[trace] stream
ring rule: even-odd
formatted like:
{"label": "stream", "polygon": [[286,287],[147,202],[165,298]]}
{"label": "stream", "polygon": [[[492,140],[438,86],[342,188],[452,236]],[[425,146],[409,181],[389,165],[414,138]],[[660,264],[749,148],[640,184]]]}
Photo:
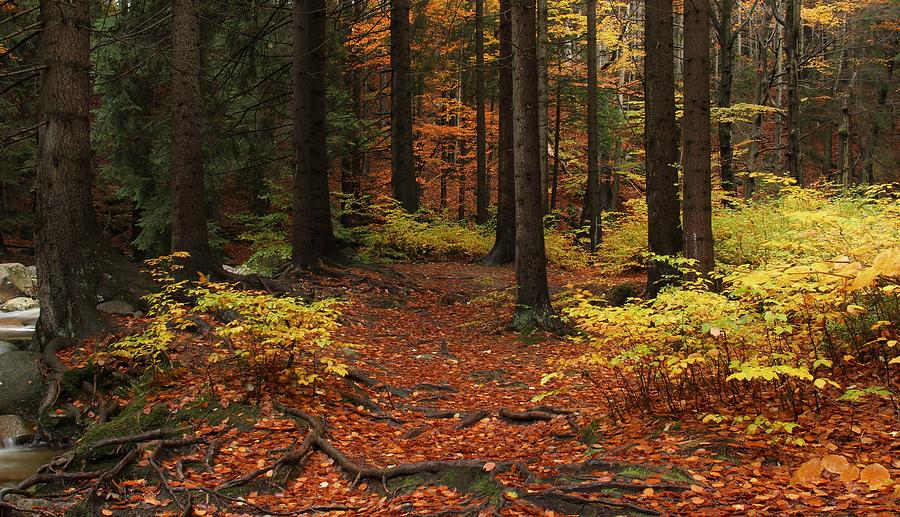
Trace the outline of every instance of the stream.
{"label": "stream", "polygon": [[[9,439],[5,439],[0,445],[0,486],[8,486],[13,485],[35,473],[39,467],[63,451],[54,449],[38,447],[28,447],[16,445]],[[0,362],[4,352],[17,349],[25,345],[33,336],[35,329],[35,324],[39,314],[39,309],[35,308],[21,311],[0,312],[0,340],[7,343],[0,343]]]}

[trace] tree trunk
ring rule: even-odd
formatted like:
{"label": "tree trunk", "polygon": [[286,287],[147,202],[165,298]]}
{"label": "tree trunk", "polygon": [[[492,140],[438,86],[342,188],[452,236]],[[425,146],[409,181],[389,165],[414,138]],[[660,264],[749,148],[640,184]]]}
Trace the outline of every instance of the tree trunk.
{"label": "tree trunk", "polygon": [[587,134],[588,145],[587,150],[587,182],[584,212],[588,221],[589,237],[589,248],[591,252],[595,252],[600,242],[600,190],[598,154],[597,99],[597,37],[596,0],[587,0]]}
{"label": "tree trunk", "polygon": [[475,51],[476,55],[475,78],[476,128],[476,222],[483,225],[488,221],[489,195],[489,188],[487,174],[486,135],[485,95],[484,76],[484,37],[483,30],[484,0],[475,0]]}
{"label": "tree trunk", "polygon": [[878,154],[882,131],[888,131],[892,126],[889,122],[890,116],[890,111],[887,107],[889,88],[893,77],[895,62],[900,59],[900,52],[894,56],[888,56],[885,60],[885,76],[879,81],[872,130],[869,137],[869,142],[864,171],[864,181],[871,183],[877,182],[876,171],[876,164],[879,160]]}
{"label": "tree trunk", "polygon": [[293,8],[294,124],[293,140],[295,155],[295,166],[293,206],[292,261],[294,267],[302,269],[316,267],[323,258],[342,259],[333,231],[330,202],[329,175],[329,162],[327,150],[326,112],[327,108],[326,87],[327,42],[326,29],[326,0],[295,1]]}
{"label": "tree trunk", "polygon": [[171,146],[172,174],[171,194],[172,204],[172,251],[187,251],[191,255],[184,265],[186,271],[216,272],[220,269],[213,260],[208,236],[201,123],[200,59],[199,36],[199,0],[172,0],[172,75],[171,79],[172,125]]}
{"label": "tree trunk", "polygon": [[[717,104],[719,108],[729,108],[731,103],[733,79],[734,45],[735,40],[732,25],[732,14],[735,0],[721,0],[716,27],[720,50],[718,65],[719,78],[717,92]],[[720,173],[722,188],[727,191],[732,193],[736,191],[733,165],[732,122],[720,121],[718,125],[719,152],[720,158]]]}
{"label": "tree trunk", "polygon": [[799,40],[801,31],[800,8],[800,0],[787,0],[785,7],[785,50],[787,73],[787,92],[788,96],[787,119],[788,142],[785,152],[785,166],[790,175],[795,179],[798,185],[802,185],[801,155],[799,70]]}
{"label": "tree trunk", "polygon": [[517,291],[515,312],[509,327],[521,330],[535,327],[550,328],[557,319],[551,306],[548,286],[542,215],[539,121],[539,104],[536,41],[535,34],[535,0],[512,0],[513,91],[514,135],[516,225],[516,271]]}
{"label": "tree trunk", "polygon": [[850,164],[850,104],[853,88],[857,74],[854,72],[842,97],[841,114],[841,119],[839,127],[839,143],[838,162],[841,173],[841,181],[844,188],[850,188],[852,181],[852,172]]}
{"label": "tree trunk", "polygon": [[390,34],[391,38],[390,59],[392,71],[391,88],[392,106],[391,110],[392,194],[408,212],[415,212],[419,207],[418,188],[415,175],[413,151],[412,80],[410,60],[410,27],[409,20],[410,0],[391,0]]}
{"label": "tree trunk", "polygon": [[[645,94],[645,124],[644,128],[648,218],[648,245],[650,253],[655,255],[674,256],[683,248],[680,224],[680,204],[678,196],[678,174],[675,165],[678,159],[676,134],[673,44],[672,0],[645,0],[645,53],[644,68]],[[649,296],[654,296],[664,284],[671,283],[674,270],[659,261],[651,260],[649,266],[646,291]]]}
{"label": "tree trunk", "polygon": [[[754,115],[748,161],[749,174],[745,177],[743,184],[743,197],[751,200],[756,181],[751,174],[759,171],[757,169],[759,158],[759,151],[763,136],[763,116],[760,112]],[[757,40],[757,61],[754,79],[754,89],[755,101],[756,105],[762,105],[767,97],[766,86],[766,78],[768,66],[768,50],[762,35],[764,29],[760,29]]]}
{"label": "tree trunk", "polygon": [[499,58],[497,62],[499,71],[498,108],[499,133],[498,138],[498,196],[497,221],[495,241],[491,251],[479,262],[485,265],[498,265],[510,263],[515,260],[516,244],[516,205],[514,179],[515,172],[513,130],[513,104],[512,49],[511,0],[500,0],[500,19],[498,36],[499,42]]}
{"label": "tree trunk", "polygon": [[114,294],[106,288],[118,281],[135,283],[137,275],[134,267],[102,241],[92,205],[92,186],[90,128],[91,89],[90,76],[90,2],[86,0],[47,0],[41,4],[42,31],[38,51],[42,66],[38,110],[35,248],[40,316],[35,337],[36,344],[42,346],[55,336],[84,336],[101,329],[104,323],[96,308],[98,297],[111,298]]}
{"label": "tree trunk", "polygon": [[710,147],[710,104],[709,39],[710,23],[709,0],[692,0],[685,3],[685,14],[684,109],[682,123],[683,146],[684,204],[683,210],[684,248],[685,257],[696,261],[694,268],[698,277],[708,279],[714,267],[712,225]]}
{"label": "tree trunk", "polygon": [[[560,152],[561,130],[561,100],[562,96],[561,85],[562,83],[561,78],[557,80],[556,89],[555,110],[554,145],[553,143],[554,153],[553,167],[551,184],[550,211],[557,209],[557,197],[559,173],[561,159],[559,154]],[[560,58],[560,70],[562,60]]]}
{"label": "tree trunk", "polygon": [[548,47],[549,43],[548,30],[548,0],[537,0],[536,22],[537,26],[536,46],[537,60],[538,93],[539,141],[540,163],[540,177],[542,210],[544,214],[548,213],[548,188],[549,184],[548,169],[548,146],[549,140],[548,129],[548,112],[549,102],[548,79]]}

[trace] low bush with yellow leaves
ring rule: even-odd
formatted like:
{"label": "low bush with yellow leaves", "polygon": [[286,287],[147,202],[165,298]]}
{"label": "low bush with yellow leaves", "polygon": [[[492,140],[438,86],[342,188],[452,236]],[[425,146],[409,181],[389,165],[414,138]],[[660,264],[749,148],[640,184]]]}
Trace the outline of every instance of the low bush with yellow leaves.
{"label": "low bush with yellow leaves", "polygon": [[[786,415],[798,416],[828,397],[838,403],[853,403],[866,396],[893,397],[900,363],[900,349],[897,345],[900,308],[900,205],[884,193],[829,197],[820,192],[787,187],[779,198],[763,205],[744,205],[728,210],[726,230],[718,219],[719,247],[732,251],[725,259],[741,263],[721,264],[722,291],[712,292],[696,281],[665,289],[653,301],[634,300],[622,307],[609,307],[586,291],[575,291],[565,312],[586,334],[593,350],[574,361],[561,363],[559,371],[580,372],[602,388],[613,411],[624,417],[628,411],[682,415],[695,412],[708,421],[732,420],[746,422],[748,432],[763,431],[801,445],[803,441],[791,436],[796,425],[777,419]],[[872,385],[859,388],[859,378],[849,378],[852,372],[867,372]],[[672,258],[672,266],[690,268],[690,260]],[[718,407],[721,413],[743,411],[752,406],[752,415],[711,413]],[[848,362],[867,364],[865,368],[846,368]]]}
{"label": "low bush with yellow leaves", "polygon": [[117,359],[140,362],[157,369],[162,368],[170,358],[171,347],[177,340],[181,331],[194,327],[203,317],[214,322],[204,346],[210,347],[205,351],[207,374],[211,377],[237,374],[246,391],[258,393],[270,386],[292,383],[312,387],[329,375],[344,376],[348,368],[341,358],[341,352],[349,346],[334,340],[333,333],[337,328],[342,302],[332,299],[308,303],[298,298],[241,290],[230,284],[176,279],[175,273],[179,270],[178,261],[187,255],[180,253],[147,261],[148,269],[160,287],[158,291],[147,296],[150,320],[143,331],[112,344],[109,349],[94,355],[94,361],[102,364]]}

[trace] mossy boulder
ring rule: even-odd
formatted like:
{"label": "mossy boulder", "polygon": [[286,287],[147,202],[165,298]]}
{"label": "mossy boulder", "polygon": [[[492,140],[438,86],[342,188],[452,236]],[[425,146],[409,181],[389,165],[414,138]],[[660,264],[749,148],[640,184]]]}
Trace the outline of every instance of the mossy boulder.
{"label": "mossy boulder", "polygon": [[45,391],[45,384],[40,365],[41,360],[40,354],[15,350],[4,353],[0,362],[0,414],[15,414],[23,416],[34,416]]}

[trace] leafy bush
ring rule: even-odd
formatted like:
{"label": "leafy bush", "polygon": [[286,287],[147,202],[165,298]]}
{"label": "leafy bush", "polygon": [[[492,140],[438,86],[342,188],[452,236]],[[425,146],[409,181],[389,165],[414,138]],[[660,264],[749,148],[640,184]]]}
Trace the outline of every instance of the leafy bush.
{"label": "leafy bush", "polygon": [[278,297],[266,293],[242,291],[229,284],[176,280],[175,275],[179,268],[177,262],[185,253],[177,254],[147,261],[149,271],[160,286],[160,290],[148,296],[150,322],[143,331],[111,345],[109,350],[94,354],[94,360],[101,364],[120,359],[142,362],[159,369],[164,359],[168,359],[181,330],[197,325],[199,320],[206,317],[218,320],[212,331],[211,348],[205,356],[209,376],[217,374],[220,379],[236,372],[246,390],[258,392],[267,386],[293,382],[302,386],[314,385],[328,375],[344,376],[348,368],[339,358],[342,350],[348,346],[333,340],[332,333],[336,330],[342,302],[331,299],[308,303],[293,297]]}
{"label": "leafy bush", "polygon": [[252,256],[242,265],[246,268],[264,275],[271,275],[275,269],[291,259],[292,246],[287,239],[287,214],[282,212],[276,212],[262,216],[245,216],[241,219],[248,229],[240,236],[241,240],[249,241],[254,251]]}
{"label": "leafy bush", "polygon": [[642,199],[633,199],[626,202],[627,212],[618,214],[604,214],[604,230],[603,241],[599,249],[597,262],[605,274],[614,275],[644,267],[646,263],[648,250],[647,225],[647,211],[646,202]]}
{"label": "leafy bush", "polygon": [[[747,260],[746,264],[726,265],[722,292],[708,292],[695,282],[667,289],[652,301],[634,300],[622,307],[607,307],[588,292],[575,292],[565,313],[588,334],[592,351],[575,360],[560,364],[560,372],[577,368],[604,390],[612,409],[621,415],[634,410],[678,416],[690,411],[705,414],[717,407],[733,411],[750,405],[758,419],[738,414],[727,419],[749,422],[748,433],[760,430],[782,435],[791,442],[798,443],[778,417],[786,413],[797,417],[826,396],[838,403],[851,400],[858,393],[894,394],[891,387],[865,388],[857,385],[862,382],[875,382],[900,363],[900,249],[898,204],[875,196],[829,198],[803,189],[786,189],[781,198],[765,205],[744,205],[731,210],[728,216],[737,228],[719,224],[720,245],[732,253],[730,260]],[[866,369],[843,368],[848,361],[869,363]],[[774,223],[764,226],[749,216],[763,214]],[[848,378],[850,371],[867,372],[873,379]],[[717,414],[706,421],[721,421],[727,417]],[[684,258],[672,262],[689,267]],[[843,384],[854,384],[844,393]]]}

